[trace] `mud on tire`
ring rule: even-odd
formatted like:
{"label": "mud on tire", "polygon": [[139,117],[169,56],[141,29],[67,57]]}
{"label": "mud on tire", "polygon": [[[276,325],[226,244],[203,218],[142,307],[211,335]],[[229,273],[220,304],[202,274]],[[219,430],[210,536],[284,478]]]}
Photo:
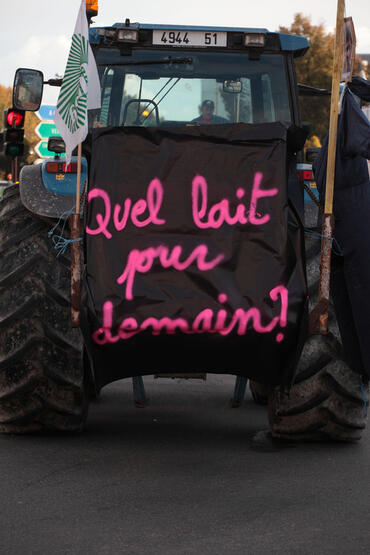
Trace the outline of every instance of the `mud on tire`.
{"label": "mud on tire", "polygon": [[20,200],[17,185],[9,185],[5,190],[0,205],[0,256],[2,261],[0,271],[0,433],[24,433],[42,430],[76,431],[82,428],[86,418],[87,406],[82,359],[82,343],[80,331],[70,327],[69,286],[69,260],[63,256],[57,258],[48,234],[52,224],[34,215],[24,208]]}

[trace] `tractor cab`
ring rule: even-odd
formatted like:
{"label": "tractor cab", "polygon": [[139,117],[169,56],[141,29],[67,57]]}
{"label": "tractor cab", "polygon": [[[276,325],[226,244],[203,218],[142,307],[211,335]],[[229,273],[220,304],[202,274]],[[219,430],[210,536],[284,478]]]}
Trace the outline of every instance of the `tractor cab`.
{"label": "tractor cab", "polygon": [[186,27],[134,24],[118,23],[108,28],[90,28],[90,39],[95,55],[101,82],[102,94],[102,108],[90,114],[90,127],[121,126],[183,126],[215,123],[219,124],[285,122],[299,123],[293,58],[304,54],[309,45],[306,38],[269,32],[265,29],[243,29]]}

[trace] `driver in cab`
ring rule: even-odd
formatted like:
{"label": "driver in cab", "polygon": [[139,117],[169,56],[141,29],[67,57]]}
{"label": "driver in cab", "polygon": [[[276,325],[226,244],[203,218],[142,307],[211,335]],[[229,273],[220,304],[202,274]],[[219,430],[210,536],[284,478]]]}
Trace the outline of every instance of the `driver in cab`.
{"label": "driver in cab", "polygon": [[204,100],[200,107],[200,116],[192,120],[191,123],[204,124],[211,124],[228,123],[228,120],[220,116],[214,115],[214,110],[215,106],[213,100]]}

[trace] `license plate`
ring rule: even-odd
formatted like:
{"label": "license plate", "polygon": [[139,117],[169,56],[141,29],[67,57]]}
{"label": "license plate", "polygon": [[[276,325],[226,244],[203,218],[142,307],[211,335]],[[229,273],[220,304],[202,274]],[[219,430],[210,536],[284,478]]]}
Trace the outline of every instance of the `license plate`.
{"label": "license plate", "polygon": [[201,31],[189,31],[167,30],[153,30],[153,45],[185,47],[227,47],[227,32]]}

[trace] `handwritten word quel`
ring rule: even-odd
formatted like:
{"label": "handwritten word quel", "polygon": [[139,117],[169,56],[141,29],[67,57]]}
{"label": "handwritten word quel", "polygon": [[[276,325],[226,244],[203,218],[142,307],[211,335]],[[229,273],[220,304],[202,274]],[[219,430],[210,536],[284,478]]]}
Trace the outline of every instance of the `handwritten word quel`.
{"label": "handwritten word quel", "polygon": [[[114,228],[118,231],[122,231],[126,226],[130,217],[134,226],[141,228],[150,224],[157,225],[164,225],[166,221],[158,217],[159,211],[161,207],[163,198],[163,187],[161,183],[158,179],[153,179],[150,183],[147,190],[146,200],[142,199],[134,202],[128,197],[124,201],[123,208],[118,204],[115,205],[113,213],[113,222]],[[107,192],[99,188],[93,188],[88,195],[88,201],[89,203],[94,199],[100,198],[104,204],[104,211],[103,215],[99,213],[96,216],[98,227],[93,229],[86,227],[86,232],[91,235],[104,234],[107,239],[111,239],[112,235],[108,228],[111,218],[111,202]],[[143,219],[139,218],[147,212],[147,217]]]}
{"label": "handwritten word quel", "polygon": [[[231,315],[223,308],[217,311],[207,308],[198,313],[191,323],[183,318],[171,318],[167,317],[157,318],[151,317],[147,318],[140,323],[133,317],[128,317],[123,319],[116,334],[112,333],[113,323],[113,305],[112,301],[106,301],[103,306],[103,326],[93,333],[93,340],[99,345],[104,345],[108,343],[115,343],[121,340],[127,340],[146,330],[151,330],[152,335],[159,335],[160,333],[173,334],[180,332],[187,334],[216,333],[226,336],[234,332],[238,335],[244,335],[251,329],[261,334],[270,333],[275,330],[279,330],[276,336],[276,341],[280,343],[284,339],[284,335],[279,329],[287,327],[288,290],[282,285],[276,287],[270,291],[269,295],[272,301],[276,302],[280,299],[281,304],[280,315],[272,318],[271,322],[265,325],[261,323],[261,313],[258,308],[253,307],[246,310],[238,308]],[[221,305],[227,302],[227,295],[222,293],[218,295],[218,300]]]}
{"label": "handwritten word quel", "polygon": [[[278,195],[278,188],[260,189],[264,175],[256,171],[249,200],[245,199],[246,191],[241,187],[237,189],[236,196],[239,201],[235,209],[231,207],[236,201],[225,198],[213,204],[208,205],[208,185],[206,179],[199,174],[193,179],[191,189],[192,214],[194,225],[200,229],[214,228],[219,228],[224,224],[230,225],[243,224],[262,225],[271,220],[268,212],[261,216],[259,204],[262,199]],[[150,225],[162,226],[167,221],[159,216],[164,198],[164,190],[161,182],[158,178],[151,180],[146,193],[146,199],[140,199],[135,202],[128,197],[124,200],[123,205],[115,204],[112,212],[111,200],[107,192],[100,188],[93,188],[88,195],[88,204],[97,199],[103,202],[103,211],[96,214],[96,228],[86,227],[86,232],[91,235],[103,234],[107,239],[112,239],[112,233],[108,228],[113,224],[115,231],[124,231],[129,221],[136,227],[140,228]]]}

